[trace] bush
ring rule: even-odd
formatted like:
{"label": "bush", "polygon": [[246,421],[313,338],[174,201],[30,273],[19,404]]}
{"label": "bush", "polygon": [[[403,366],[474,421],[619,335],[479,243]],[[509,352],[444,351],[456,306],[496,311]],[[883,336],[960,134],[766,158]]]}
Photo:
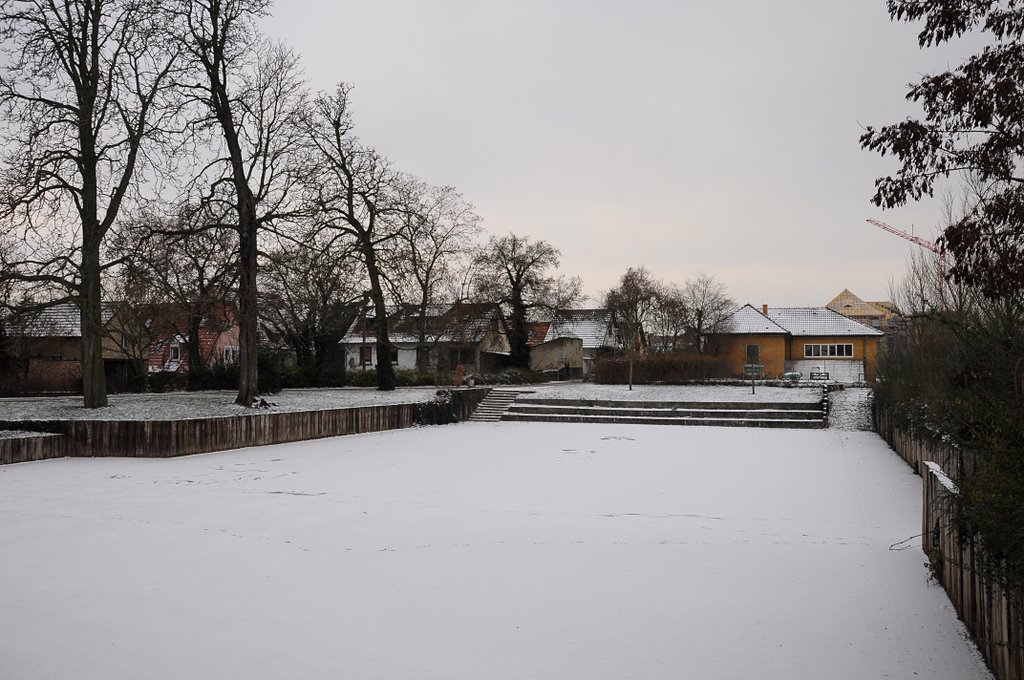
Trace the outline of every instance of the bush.
{"label": "bush", "polygon": [[188,378],[187,374],[181,374],[170,371],[161,371],[149,375],[148,384],[150,391],[159,393],[171,391],[176,391],[185,389]]}
{"label": "bush", "polygon": [[471,378],[476,385],[500,385],[533,384],[547,381],[544,374],[526,369],[511,368],[498,373],[479,373],[466,375],[462,384],[467,384]]}
{"label": "bush", "polygon": [[[717,356],[692,353],[658,353],[639,356],[633,362],[633,382],[639,384],[648,383],[681,384],[726,378],[730,376],[725,360]],[[604,384],[627,384],[629,380],[629,358],[623,355],[600,357],[596,363],[594,373],[594,382]]]}
{"label": "bush", "polygon": [[425,402],[419,402],[414,405],[414,422],[418,425],[438,425],[458,422],[458,407],[453,401],[451,391],[443,390],[438,392],[433,400]]}
{"label": "bush", "polygon": [[377,373],[375,369],[367,369],[365,370],[357,370],[348,372],[347,385],[355,387],[373,387],[377,386]]}

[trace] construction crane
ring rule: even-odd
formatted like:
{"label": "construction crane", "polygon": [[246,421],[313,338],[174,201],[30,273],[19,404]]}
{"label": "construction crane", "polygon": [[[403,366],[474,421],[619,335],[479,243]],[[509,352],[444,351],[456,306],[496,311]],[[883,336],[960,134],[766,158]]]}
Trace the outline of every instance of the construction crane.
{"label": "construction crane", "polygon": [[878,220],[867,218],[867,222],[877,227],[896,235],[938,255],[938,261],[940,273],[940,279],[939,283],[941,303],[944,310],[946,307],[946,293],[945,289],[946,273],[946,256],[944,250],[934,242],[928,241]]}

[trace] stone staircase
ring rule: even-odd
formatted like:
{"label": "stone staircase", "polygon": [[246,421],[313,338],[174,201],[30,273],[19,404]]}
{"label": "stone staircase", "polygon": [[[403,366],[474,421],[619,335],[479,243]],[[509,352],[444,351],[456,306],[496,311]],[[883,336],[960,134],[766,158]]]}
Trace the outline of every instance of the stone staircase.
{"label": "stone staircase", "polygon": [[502,416],[520,395],[531,393],[527,391],[493,388],[478,406],[469,419],[470,422],[497,422],[501,420]]}
{"label": "stone staircase", "polygon": [[826,423],[823,403],[695,402],[655,402],[578,400],[527,398],[508,402],[499,418],[504,421],[637,424],[726,426],[749,427],[822,429]]}

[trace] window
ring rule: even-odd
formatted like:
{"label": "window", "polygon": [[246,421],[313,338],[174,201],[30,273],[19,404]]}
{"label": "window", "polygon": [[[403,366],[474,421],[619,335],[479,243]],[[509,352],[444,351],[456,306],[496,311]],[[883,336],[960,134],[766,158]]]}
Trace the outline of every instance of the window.
{"label": "window", "polygon": [[169,359],[172,361],[179,361],[181,357],[180,346],[177,341],[173,341],[169,347]]}
{"label": "window", "polygon": [[760,363],[759,356],[759,345],[755,344],[748,344],[746,347],[746,358],[745,363],[750,364],[756,364]]}
{"label": "window", "polygon": [[853,344],[804,344],[804,356],[808,358],[817,357],[853,357]]}
{"label": "window", "polygon": [[236,347],[224,347],[222,350],[223,363],[226,365],[232,365],[238,363],[239,349]]}
{"label": "window", "polygon": [[373,352],[372,346],[366,345],[360,347],[360,364],[364,366],[372,364]]}
{"label": "window", "polygon": [[390,354],[391,362],[393,365],[397,365],[399,360],[398,357],[398,349],[391,349]]}

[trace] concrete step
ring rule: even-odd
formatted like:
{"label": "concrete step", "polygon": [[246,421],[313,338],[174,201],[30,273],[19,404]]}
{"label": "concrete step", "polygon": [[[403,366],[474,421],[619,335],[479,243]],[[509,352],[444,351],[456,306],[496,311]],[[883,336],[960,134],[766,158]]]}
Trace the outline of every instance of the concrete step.
{"label": "concrete step", "polygon": [[676,418],[729,418],[794,420],[822,418],[821,408],[800,410],[767,408],[755,409],[679,408],[633,408],[594,406],[546,405],[530,403],[516,403],[510,407],[510,412],[523,414],[558,415],[599,415],[615,417]]}
{"label": "concrete step", "polygon": [[734,410],[821,410],[821,401],[795,402],[659,402],[620,400],[562,399],[551,399],[530,397],[517,400],[519,404],[559,406],[590,406],[595,407],[673,409]]}
{"label": "concrete step", "polygon": [[552,422],[685,425],[759,427],[780,427],[818,429],[826,426],[822,402],[645,402],[614,400],[605,401],[587,400],[523,398],[510,405],[501,416],[502,421],[536,422]]}
{"label": "concrete step", "polygon": [[523,392],[514,390],[492,389],[485,399],[480,403],[468,420],[472,422],[498,422],[506,411]]}
{"label": "concrete step", "polygon": [[667,425],[698,426],[743,427],[809,429],[822,429],[825,425],[823,418],[784,419],[747,418],[665,417],[621,416],[576,414],[558,414],[522,413],[510,411],[501,416],[501,421],[529,422],[593,423],[616,424]]}

